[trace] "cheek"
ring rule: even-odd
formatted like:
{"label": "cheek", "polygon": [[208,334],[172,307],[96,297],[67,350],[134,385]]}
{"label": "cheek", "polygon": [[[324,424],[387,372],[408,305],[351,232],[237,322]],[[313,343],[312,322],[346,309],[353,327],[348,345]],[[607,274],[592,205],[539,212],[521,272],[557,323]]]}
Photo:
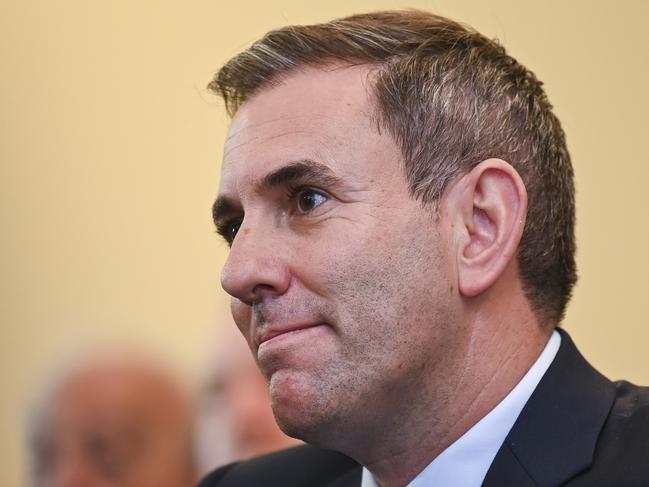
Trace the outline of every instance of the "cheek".
{"label": "cheek", "polygon": [[380,234],[373,240],[366,240],[364,247],[353,249],[344,266],[335,265],[338,294],[348,302],[349,311],[356,314],[362,313],[375,317],[376,321],[368,332],[384,335],[397,334],[410,327],[419,327],[420,322],[446,304],[439,296],[438,289],[445,288],[448,277],[443,269],[444,260],[439,253],[439,249],[429,237],[421,232],[411,231]]}
{"label": "cheek", "polygon": [[316,239],[300,243],[291,257],[290,267],[292,276],[314,293],[326,298],[331,298],[336,295],[341,284],[349,280],[350,268],[358,254],[364,252],[364,245],[342,224],[337,229],[333,228],[318,235]]}

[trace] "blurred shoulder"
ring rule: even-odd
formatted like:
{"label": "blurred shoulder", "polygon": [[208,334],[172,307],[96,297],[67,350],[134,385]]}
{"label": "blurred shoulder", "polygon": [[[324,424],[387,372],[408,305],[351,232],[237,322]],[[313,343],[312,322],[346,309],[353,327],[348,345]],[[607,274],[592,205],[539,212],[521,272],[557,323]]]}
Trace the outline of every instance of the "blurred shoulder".
{"label": "blurred shoulder", "polygon": [[312,487],[325,486],[336,480],[344,477],[357,478],[360,486],[361,468],[355,461],[337,452],[318,448],[308,445],[304,445],[254,458],[250,460],[231,464],[220,468],[211,473],[202,480],[198,487],[240,487],[253,486]]}

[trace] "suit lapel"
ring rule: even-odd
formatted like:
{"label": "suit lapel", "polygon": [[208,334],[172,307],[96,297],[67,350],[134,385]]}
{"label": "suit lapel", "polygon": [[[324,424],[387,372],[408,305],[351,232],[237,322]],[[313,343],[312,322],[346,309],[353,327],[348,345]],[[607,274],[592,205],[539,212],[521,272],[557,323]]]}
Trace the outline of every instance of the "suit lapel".
{"label": "suit lapel", "polygon": [[560,329],[562,343],[556,357],[529,400],[497,454],[483,482],[484,487],[499,487],[505,485],[550,487],[559,485],[591,465],[597,438],[607,417],[614,400],[615,390],[613,384],[588,364],[578,351],[569,336]]}
{"label": "suit lapel", "polygon": [[538,487],[537,483],[530,477],[528,473],[518,460],[515,455],[505,442],[500,449],[482,485],[492,487],[514,486],[519,487]]}

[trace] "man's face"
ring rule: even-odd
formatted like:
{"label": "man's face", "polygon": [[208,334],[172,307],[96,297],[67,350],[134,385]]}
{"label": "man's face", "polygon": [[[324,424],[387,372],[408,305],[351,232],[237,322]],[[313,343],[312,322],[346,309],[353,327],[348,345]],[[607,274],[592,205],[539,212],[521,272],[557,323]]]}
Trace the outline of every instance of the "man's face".
{"label": "man's face", "polygon": [[347,436],[352,442],[354,433],[392,416],[431,384],[431,379],[448,359],[454,337],[455,281],[447,229],[434,212],[411,198],[399,164],[403,157],[391,137],[377,126],[368,89],[370,72],[366,67],[305,69],[249,99],[235,116],[226,142],[220,192],[214,210],[217,227],[231,242],[231,250],[222,274],[223,287],[232,297],[233,315],[270,384],[270,395],[277,420],[287,433],[324,446]]}

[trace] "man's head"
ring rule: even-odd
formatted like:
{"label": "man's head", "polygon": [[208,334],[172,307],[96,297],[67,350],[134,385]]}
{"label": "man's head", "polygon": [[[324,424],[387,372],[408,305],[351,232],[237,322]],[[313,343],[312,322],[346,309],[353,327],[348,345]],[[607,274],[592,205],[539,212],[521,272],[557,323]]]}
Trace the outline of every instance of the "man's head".
{"label": "man's head", "polygon": [[40,487],[128,487],[190,487],[194,481],[191,442],[192,414],[187,398],[172,378],[163,370],[145,361],[116,355],[97,359],[72,369],[53,384],[37,409],[31,431],[33,485]]}
{"label": "man's head", "polygon": [[[220,193],[213,210],[218,229],[232,247],[222,275],[223,286],[233,297],[233,315],[269,381],[274,413],[286,432],[307,441],[351,453],[363,450],[366,460],[380,444],[400,448],[393,436],[395,429],[417,436],[423,422],[448,435],[444,423],[462,393],[469,390],[475,400],[481,388],[498,374],[495,340],[509,327],[533,325],[546,332],[561,317],[574,280],[572,174],[561,130],[536,79],[493,42],[453,22],[421,12],[397,12],[358,16],[317,26],[289,27],[273,32],[228,63],[210,85],[224,97],[233,119],[225,149]],[[531,342],[538,353],[538,330]],[[491,356],[481,346],[491,340]]]}
{"label": "man's head", "polygon": [[372,95],[371,106],[377,129],[387,131],[397,143],[403,156],[403,170],[412,195],[423,203],[435,205],[450,182],[485,159],[500,158],[510,163],[523,178],[529,197],[527,222],[518,253],[519,271],[527,295],[542,324],[555,325],[561,320],[576,280],[574,229],[574,197],[573,174],[563,132],[539,81],[532,73],[507,54],[502,46],[470,28],[445,18],[419,11],[397,11],[358,15],[318,25],[285,27],[271,32],[226,64],[210,84],[211,89],[222,96],[232,116],[250,96],[279,83],[298,70],[311,66],[363,64],[374,68],[374,75],[369,89]]}

